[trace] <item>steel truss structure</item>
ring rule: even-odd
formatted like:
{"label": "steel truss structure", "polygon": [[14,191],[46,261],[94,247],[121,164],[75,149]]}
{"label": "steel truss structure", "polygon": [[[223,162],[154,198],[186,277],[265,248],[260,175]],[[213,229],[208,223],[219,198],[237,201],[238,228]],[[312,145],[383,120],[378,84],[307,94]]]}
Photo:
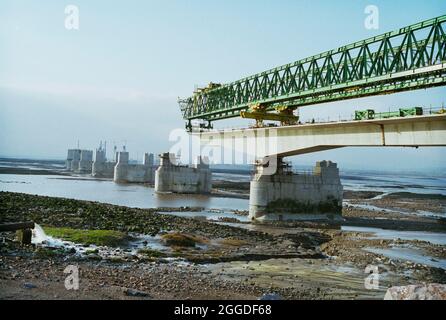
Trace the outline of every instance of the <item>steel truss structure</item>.
{"label": "steel truss structure", "polygon": [[446,37],[445,33],[446,15],[445,15],[409,26],[316,55],[223,85],[212,83],[206,88],[195,91],[191,97],[178,100],[184,118],[190,127],[190,120],[201,119],[209,122],[239,116],[241,111],[246,111],[252,104],[260,104],[270,111],[285,106],[292,108],[335,101],[411,90],[446,85]]}

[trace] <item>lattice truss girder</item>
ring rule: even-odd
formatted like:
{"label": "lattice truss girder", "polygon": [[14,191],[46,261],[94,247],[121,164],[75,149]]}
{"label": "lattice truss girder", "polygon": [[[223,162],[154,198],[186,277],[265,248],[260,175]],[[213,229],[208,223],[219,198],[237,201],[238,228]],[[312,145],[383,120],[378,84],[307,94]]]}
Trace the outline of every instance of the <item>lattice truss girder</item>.
{"label": "lattice truss girder", "polygon": [[438,86],[446,84],[446,37],[445,33],[446,15],[432,19],[332,50],[273,69],[221,86],[213,84],[212,88],[195,92],[193,96],[179,101],[184,120],[201,119],[211,121],[235,117],[254,103],[267,105],[267,110],[272,110],[278,105],[288,105],[294,107],[381,94]]}

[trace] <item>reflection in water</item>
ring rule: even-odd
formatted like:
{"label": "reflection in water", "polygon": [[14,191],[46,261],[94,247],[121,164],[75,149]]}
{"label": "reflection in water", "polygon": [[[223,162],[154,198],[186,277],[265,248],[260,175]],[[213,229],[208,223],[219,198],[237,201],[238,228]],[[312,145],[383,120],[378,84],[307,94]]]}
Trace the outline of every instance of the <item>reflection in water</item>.
{"label": "reflection in water", "polygon": [[[231,212],[226,211],[222,210],[204,210],[202,211],[178,211],[160,212],[161,214],[165,214],[191,218],[203,218],[209,220],[218,220],[222,218],[227,218],[236,219],[242,222],[246,222],[250,221],[249,217],[245,215],[238,215]],[[239,227],[239,223],[232,223],[232,225]],[[231,223],[228,223],[229,226]]]}

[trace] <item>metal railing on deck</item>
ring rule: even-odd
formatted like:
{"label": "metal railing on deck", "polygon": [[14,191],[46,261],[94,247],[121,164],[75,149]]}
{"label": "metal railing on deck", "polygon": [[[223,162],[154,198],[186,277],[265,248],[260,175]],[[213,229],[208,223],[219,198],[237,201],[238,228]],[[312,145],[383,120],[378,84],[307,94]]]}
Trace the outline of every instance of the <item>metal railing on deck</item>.
{"label": "metal railing on deck", "polygon": [[[355,119],[355,115],[351,113],[350,117],[343,117],[340,115],[337,117],[325,117],[327,118],[318,117],[310,119],[307,119],[303,121],[299,121],[298,125],[333,123],[346,122],[356,121],[373,120],[371,119],[363,119],[359,120]],[[214,132],[229,131],[259,128],[252,125],[249,126],[230,126],[208,129],[205,128],[193,127],[198,130],[194,130],[191,132]],[[446,113],[446,107],[431,107],[422,107],[422,115],[426,115],[441,114]],[[395,110],[389,110],[388,111],[380,112],[375,113],[374,119],[380,119],[397,118],[400,116],[384,116],[385,112],[389,114],[395,112],[395,113],[401,109]],[[274,124],[265,124],[265,126],[260,128],[277,128],[282,126]],[[420,115],[407,115],[403,118],[410,117],[416,117]]]}

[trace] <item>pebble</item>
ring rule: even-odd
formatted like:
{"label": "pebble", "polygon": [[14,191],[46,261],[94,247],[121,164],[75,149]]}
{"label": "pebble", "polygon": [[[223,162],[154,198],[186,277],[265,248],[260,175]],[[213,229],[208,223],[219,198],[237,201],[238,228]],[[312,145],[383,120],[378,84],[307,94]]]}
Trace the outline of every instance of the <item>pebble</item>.
{"label": "pebble", "polygon": [[134,289],[128,288],[123,288],[123,293],[128,296],[139,297],[147,297],[149,296],[148,293]]}
{"label": "pebble", "polygon": [[283,297],[280,295],[276,293],[265,293],[267,294],[263,294],[259,299],[260,300],[283,300]]}
{"label": "pebble", "polygon": [[28,289],[32,289],[37,288],[37,286],[31,283],[27,282],[23,284],[24,288]]}

